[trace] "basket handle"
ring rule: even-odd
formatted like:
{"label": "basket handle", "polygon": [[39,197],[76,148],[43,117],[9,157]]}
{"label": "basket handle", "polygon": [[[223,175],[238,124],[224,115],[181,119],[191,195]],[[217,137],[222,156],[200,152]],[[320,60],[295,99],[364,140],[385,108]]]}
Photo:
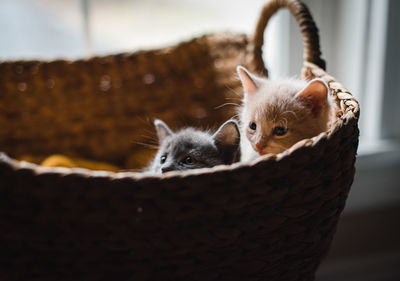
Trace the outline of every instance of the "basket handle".
{"label": "basket handle", "polygon": [[262,56],[262,47],[264,43],[264,32],[268,22],[272,15],[282,8],[287,8],[296,19],[301,31],[303,39],[303,58],[304,60],[315,64],[325,70],[326,68],[326,63],[321,57],[318,29],[306,5],[298,0],[270,0],[263,8],[257,24],[253,41],[254,47],[254,63],[257,71],[267,76],[268,76],[268,71],[265,66]]}

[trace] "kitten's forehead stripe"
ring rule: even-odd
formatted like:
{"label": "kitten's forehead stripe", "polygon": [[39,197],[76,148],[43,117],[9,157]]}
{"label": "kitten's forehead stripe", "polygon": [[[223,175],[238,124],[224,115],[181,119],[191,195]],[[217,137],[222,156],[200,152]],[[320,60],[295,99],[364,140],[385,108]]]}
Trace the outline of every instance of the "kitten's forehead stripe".
{"label": "kitten's forehead stripe", "polygon": [[290,92],[286,91],[285,93],[277,93],[278,89],[282,90],[282,87],[277,87],[277,89],[268,89],[269,93],[264,93],[259,99],[252,102],[248,105],[248,111],[250,115],[253,111],[254,117],[248,118],[257,120],[261,122],[265,120],[271,120],[276,123],[283,122],[288,122],[286,121],[297,117],[296,112],[304,111],[305,106],[296,100],[293,96],[298,92],[292,89]]}

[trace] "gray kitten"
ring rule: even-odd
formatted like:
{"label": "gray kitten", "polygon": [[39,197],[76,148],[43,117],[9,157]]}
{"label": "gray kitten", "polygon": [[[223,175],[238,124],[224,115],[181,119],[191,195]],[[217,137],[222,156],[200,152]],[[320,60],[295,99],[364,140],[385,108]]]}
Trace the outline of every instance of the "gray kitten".
{"label": "gray kitten", "polygon": [[211,167],[223,164],[231,164],[240,160],[240,135],[238,125],[236,121],[230,120],[226,122],[212,135],[206,132],[192,128],[186,128],[174,133],[162,120],[155,120],[154,123],[156,129],[159,142],[159,148],[155,157],[147,170],[148,172],[162,173],[174,170],[184,170]]}

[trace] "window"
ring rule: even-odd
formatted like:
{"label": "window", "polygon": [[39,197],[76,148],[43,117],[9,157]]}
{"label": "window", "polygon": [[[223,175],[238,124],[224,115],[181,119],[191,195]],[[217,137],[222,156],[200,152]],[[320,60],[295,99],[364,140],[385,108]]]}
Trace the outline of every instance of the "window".
{"label": "window", "polygon": [[228,30],[247,33],[252,32],[264,0],[239,1],[234,4],[228,0],[215,1],[211,0],[202,1],[198,0],[84,0],[67,1],[62,0],[15,0],[0,2],[0,29],[4,39],[0,43],[0,59],[22,59],[37,58],[50,59],[64,57],[74,59],[93,54],[97,55],[150,48],[164,47],[205,33]]}
{"label": "window", "polygon": [[80,13],[80,6],[78,1],[44,0],[8,0],[0,2],[0,31],[2,35],[2,39],[0,43],[0,59],[6,59],[11,60],[35,58],[49,59],[60,57],[76,58],[84,55],[84,45],[82,27],[83,19]]}

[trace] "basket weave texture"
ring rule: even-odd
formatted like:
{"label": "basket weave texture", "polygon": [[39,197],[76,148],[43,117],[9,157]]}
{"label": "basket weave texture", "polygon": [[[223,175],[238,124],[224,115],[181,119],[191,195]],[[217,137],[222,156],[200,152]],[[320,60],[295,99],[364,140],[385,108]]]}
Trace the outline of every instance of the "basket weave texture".
{"label": "basket weave texture", "polygon": [[[328,250],[354,176],[354,165],[359,133],[357,125],[359,113],[358,103],[342,85],[324,71],[325,64],[320,58],[318,31],[306,7],[300,1],[274,0],[264,6],[254,37],[241,34],[220,33],[203,36],[170,48],[72,61],[17,61],[0,63],[0,152],[0,185],[0,280],[194,280],[313,280],[317,267]],[[127,167],[135,165],[133,141],[142,141],[143,133],[149,126],[146,120],[156,117],[176,126],[206,124],[210,126],[218,125],[235,114],[233,109],[214,110],[229,98],[237,98],[235,92],[241,92],[239,83],[234,74],[236,65],[241,64],[252,70],[267,75],[262,59],[263,32],[270,17],[280,8],[288,8],[299,22],[305,43],[303,76],[307,78],[320,77],[328,83],[338,110],[331,129],[314,138],[304,140],[278,156],[266,156],[254,162],[153,176],[129,172],[117,173],[60,168],[47,168],[15,160],[24,155],[45,155],[60,153],[101,160]]]}

